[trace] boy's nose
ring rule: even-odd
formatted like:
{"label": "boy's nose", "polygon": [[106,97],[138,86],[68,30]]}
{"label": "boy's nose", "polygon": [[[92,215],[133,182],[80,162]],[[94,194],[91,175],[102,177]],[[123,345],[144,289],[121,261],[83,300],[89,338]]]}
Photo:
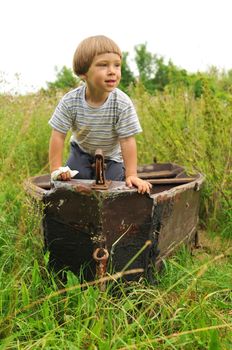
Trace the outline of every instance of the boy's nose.
{"label": "boy's nose", "polygon": [[115,74],[115,67],[113,66],[109,66],[109,68],[108,73],[111,74]]}

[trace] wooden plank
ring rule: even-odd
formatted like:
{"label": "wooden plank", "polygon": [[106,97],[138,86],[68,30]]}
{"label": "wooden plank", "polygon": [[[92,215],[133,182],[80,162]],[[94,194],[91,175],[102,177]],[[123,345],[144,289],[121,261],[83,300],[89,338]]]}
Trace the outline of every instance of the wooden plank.
{"label": "wooden plank", "polygon": [[164,170],[162,171],[156,171],[148,172],[150,171],[144,172],[138,172],[138,174],[139,178],[143,179],[154,178],[152,179],[159,178],[174,178],[177,174],[177,172],[175,171]]}
{"label": "wooden plank", "polygon": [[182,184],[189,183],[196,180],[196,178],[192,177],[188,177],[190,178],[171,178],[155,179],[146,179],[146,181],[150,182],[152,184],[158,184],[156,185],[163,184]]}

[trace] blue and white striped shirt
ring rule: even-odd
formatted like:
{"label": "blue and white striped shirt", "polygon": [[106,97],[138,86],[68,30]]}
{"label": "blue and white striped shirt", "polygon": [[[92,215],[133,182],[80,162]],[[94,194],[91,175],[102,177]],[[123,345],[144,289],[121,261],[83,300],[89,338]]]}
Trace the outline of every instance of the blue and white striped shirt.
{"label": "blue and white striped shirt", "polygon": [[135,109],[131,100],[126,94],[117,88],[112,91],[103,105],[99,107],[92,107],[88,105],[85,99],[85,86],[81,86],[67,93],[61,100],[56,108],[54,113],[49,122],[52,128],[66,134],[71,128],[72,132],[71,142],[76,142],[82,150],[94,156],[96,148],[101,148],[106,159],[114,160],[118,162],[122,162],[121,150],[120,148],[119,139],[132,136],[142,131]]}

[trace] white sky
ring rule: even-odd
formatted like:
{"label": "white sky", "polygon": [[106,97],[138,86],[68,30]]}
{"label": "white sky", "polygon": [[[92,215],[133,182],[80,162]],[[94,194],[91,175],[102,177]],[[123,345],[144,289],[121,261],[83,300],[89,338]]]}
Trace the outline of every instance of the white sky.
{"label": "white sky", "polygon": [[[55,77],[54,66],[60,68],[64,65],[71,68],[73,54],[78,43],[83,39],[91,35],[103,34],[110,37],[118,43],[122,50],[131,52],[129,57],[132,62],[134,55],[134,46],[147,42],[147,47],[150,52],[164,56],[166,60],[171,59],[174,64],[189,71],[206,70],[209,66],[214,65],[221,69],[232,69],[232,0],[83,0],[0,0],[0,91],[8,90],[31,91],[46,85],[46,81],[53,81]],[[15,77],[15,73],[19,74],[19,81]]]}

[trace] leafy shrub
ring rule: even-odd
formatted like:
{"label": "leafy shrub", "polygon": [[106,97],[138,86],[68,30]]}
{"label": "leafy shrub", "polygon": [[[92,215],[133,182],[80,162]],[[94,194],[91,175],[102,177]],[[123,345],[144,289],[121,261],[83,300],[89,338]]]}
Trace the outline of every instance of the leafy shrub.
{"label": "leafy shrub", "polygon": [[60,69],[62,70],[58,70],[58,67],[55,67],[56,75],[56,80],[53,82],[47,82],[47,85],[49,89],[60,89],[64,90],[74,88],[78,85],[79,81],[79,79],[73,74],[71,69],[70,69],[65,66],[64,66]]}

